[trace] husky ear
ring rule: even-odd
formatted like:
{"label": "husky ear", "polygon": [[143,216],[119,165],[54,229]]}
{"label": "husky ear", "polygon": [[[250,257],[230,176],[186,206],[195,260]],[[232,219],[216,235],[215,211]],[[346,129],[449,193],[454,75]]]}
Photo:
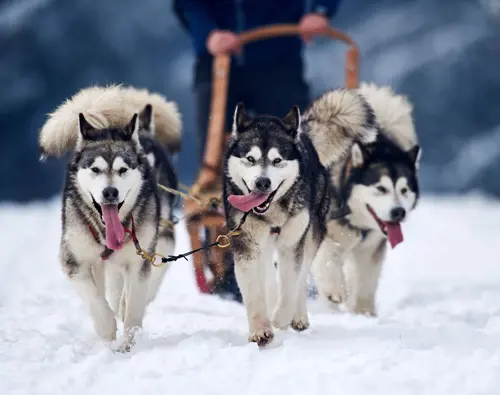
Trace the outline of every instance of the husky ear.
{"label": "husky ear", "polygon": [[79,113],[79,125],[80,133],[81,137],[85,140],[91,140],[93,136],[95,136],[97,129],[92,126],[85,118],[83,114],[84,113]]}
{"label": "husky ear", "polygon": [[250,118],[246,112],[244,104],[241,102],[239,102],[236,107],[233,118],[233,122],[232,129],[233,136],[235,136],[245,128],[249,123],[251,119]]}
{"label": "husky ear", "polygon": [[139,129],[154,135],[154,128],[153,109],[151,104],[146,104],[146,105],[143,110],[139,113]]}
{"label": "husky ear", "polygon": [[288,127],[290,131],[294,136],[294,137],[298,135],[300,132],[301,120],[301,116],[299,107],[297,105],[293,105],[291,109],[287,115],[282,120],[284,124]]}
{"label": "husky ear", "polygon": [[358,143],[354,143],[351,148],[351,159],[352,165],[354,168],[358,168],[362,166],[364,162],[364,155],[363,151],[361,147]]}
{"label": "husky ear", "polygon": [[137,147],[140,147],[139,140],[139,134],[138,132],[139,128],[138,115],[136,112],[132,117],[131,121],[124,127],[125,134],[133,141],[137,143]]}
{"label": "husky ear", "polygon": [[414,165],[415,165],[418,169],[421,156],[421,149],[419,145],[416,145],[408,151],[407,150],[407,154]]}

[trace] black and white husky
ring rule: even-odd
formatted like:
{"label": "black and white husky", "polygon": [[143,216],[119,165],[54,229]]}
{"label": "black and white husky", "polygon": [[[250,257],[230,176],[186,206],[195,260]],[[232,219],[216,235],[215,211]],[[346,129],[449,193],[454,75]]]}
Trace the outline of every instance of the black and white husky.
{"label": "black and white husky", "polygon": [[160,180],[165,180],[175,187],[176,177],[162,146],[173,152],[179,149],[180,141],[181,120],[175,104],[158,95],[129,87],[111,86],[84,89],[63,104],[51,114],[40,132],[39,143],[43,156],[60,156],[69,151],[73,151],[68,167],[63,193],[62,228],[60,259],[65,272],[86,303],[93,321],[95,330],[102,339],[109,341],[116,339],[117,325],[115,315],[124,321],[124,333],[119,345],[118,351],[128,351],[133,344],[136,331],[141,328],[147,304],[154,299],[167,267],[157,268],[138,256],[130,233],[135,233],[143,249],[149,252],[158,251],[165,255],[173,252],[174,242],[173,233],[162,233],[160,222],[170,218],[172,207],[171,200],[160,193],[156,184]]}
{"label": "black and white husky", "polygon": [[416,205],[419,197],[419,187],[417,171],[420,151],[412,117],[412,106],[405,97],[394,94],[390,88],[376,86],[372,84],[362,84],[358,90],[335,90],[327,92],[313,102],[304,114],[303,126],[317,150],[322,164],[329,169],[332,183],[340,199],[332,202],[332,209],[343,203],[350,214],[341,219],[328,219],[327,224],[327,234],[312,265],[312,271],[319,293],[335,304],[345,302],[350,312],[376,315],[375,296],[388,242],[393,248],[403,240],[402,225]]}
{"label": "black and white husky", "polygon": [[[291,325],[294,330],[301,331],[309,326],[306,304],[307,298],[307,276],[311,262],[325,233],[324,218],[329,209],[330,191],[328,174],[322,165],[310,140],[301,130],[301,116],[298,108],[294,107],[283,119],[273,116],[260,115],[252,118],[246,113],[242,103],[235,109],[232,136],[224,161],[223,192],[228,229],[236,227],[245,214],[246,218],[241,234],[232,239],[236,277],[247,313],[249,328],[249,341],[264,345],[273,339],[273,327],[284,329]],[[279,288],[277,302],[266,293],[269,278],[274,275],[274,252],[278,253],[279,261],[277,268]]]}

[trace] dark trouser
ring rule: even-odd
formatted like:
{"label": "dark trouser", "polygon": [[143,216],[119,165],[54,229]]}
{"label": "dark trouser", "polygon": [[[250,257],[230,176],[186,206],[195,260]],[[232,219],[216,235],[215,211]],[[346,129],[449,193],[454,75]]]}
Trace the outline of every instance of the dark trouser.
{"label": "dark trouser", "polygon": [[[291,64],[268,65],[264,67],[232,67],[230,74],[226,111],[225,131],[230,132],[234,110],[238,102],[243,102],[247,110],[260,114],[268,114],[283,117],[287,114],[293,105],[298,105],[303,112],[309,103],[309,86],[304,80],[302,63],[293,63]],[[196,99],[196,117],[198,141],[198,149],[200,160],[203,155],[208,128],[208,122],[211,98],[211,81],[206,77],[210,75],[209,65],[205,62],[201,62],[196,67],[194,88]]]}
{"label": "dark trouser", "polygon": [[[266,114],[284,117],[289,111],[293,105],[298,105],[302,113],[309,104],[309,85],[304,81],[302,61],[284,64],[274,65],[268,65],[264,67],[232,67],[228,87],[225,127],[226,133],[230,132],[234,110],[238,102],[243,102],[248,111],[259,114]],[[207,133],[211,97],[210,62],[197,62],[195,76],[196,114],[199,158],[201,162],[204,151]],[[234,276],[234,263],[232,259],[226,263],[226,277],[224,281],[214,292],[231,294],[235,299],[241,302],[241,296]],[[207,241],[209,236],[207,229],[206,235]]]}

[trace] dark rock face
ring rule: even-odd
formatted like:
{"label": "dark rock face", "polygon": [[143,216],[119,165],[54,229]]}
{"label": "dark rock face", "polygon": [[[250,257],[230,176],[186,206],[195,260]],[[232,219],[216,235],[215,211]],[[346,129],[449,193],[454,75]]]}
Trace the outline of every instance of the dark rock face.
{"label": "dark rock face", "polygon": [[[0,114],[3,142],[0,146],[0,200],[26,201],[49,198],[61,191],[65,161],[51,160],[43,164],[38,163],[37,134],[48,113],[77,90],[92,84],[123,83],[158,91],[178,102],[184,118],[184,137],[183,150],[176,162],[180,178],[185,183],[192,183],[198,166],[191,158],[196,149],[191,74],[193,61],[189,39],[181,29],[171,10],[171,1],[145,0],[139,3],[110,0],[101,2],[50,0],[20,0],[15,2],[0,0]],[[392,85],[396,91],[407,94],[414,103],[417,126],[423,148],[422,183],[424,192],[460,193],[474,189],[500,196],[500,182],[496,174],[500,169],[500,76],[498,66],[500,59],[500,25],[490,18],[484,6],[489,0],[440,2],[429,0],[381,0],[370,2],[356,0],[344,2],[334,22],[357,41],[361,49],[362,80]],[[307,74],[316,95],[324,89],[343,85],[343,45],[321,40],[306,50],[308,63]]]}

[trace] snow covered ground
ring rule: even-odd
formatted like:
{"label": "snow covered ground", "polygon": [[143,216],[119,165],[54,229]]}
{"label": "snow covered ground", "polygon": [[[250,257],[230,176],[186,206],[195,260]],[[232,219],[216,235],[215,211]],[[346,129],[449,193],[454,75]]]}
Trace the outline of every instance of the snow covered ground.
{"label": "snow covered ground", "polygon": [[[158,298],[149,309],[142,338],[130,354],[115,354],[94,335],[89,318],[76,294],[60,270],[57,258],[60,228],[59,201],[26,206],[0,205],[0,395],[72,394],[176,394],[287,395],[340,394],[497,395],[500,391],[500,251],[499,244],[500,204],[476,197],[458,199],[424,199],[404,229],[405,242],[392,252],[383,272],[378,301],[379,315],[377,319],[330,313],[323,303],[311,300],[311,328],[303,333],[286,332],[278,334],[277,347],[262,351],[246,341],[246,319],[242,307],[236,303],[198,294],[189,263],[179,261],[171,267]],[[189,249],[184,227],[178,226],[179,252]]]}

